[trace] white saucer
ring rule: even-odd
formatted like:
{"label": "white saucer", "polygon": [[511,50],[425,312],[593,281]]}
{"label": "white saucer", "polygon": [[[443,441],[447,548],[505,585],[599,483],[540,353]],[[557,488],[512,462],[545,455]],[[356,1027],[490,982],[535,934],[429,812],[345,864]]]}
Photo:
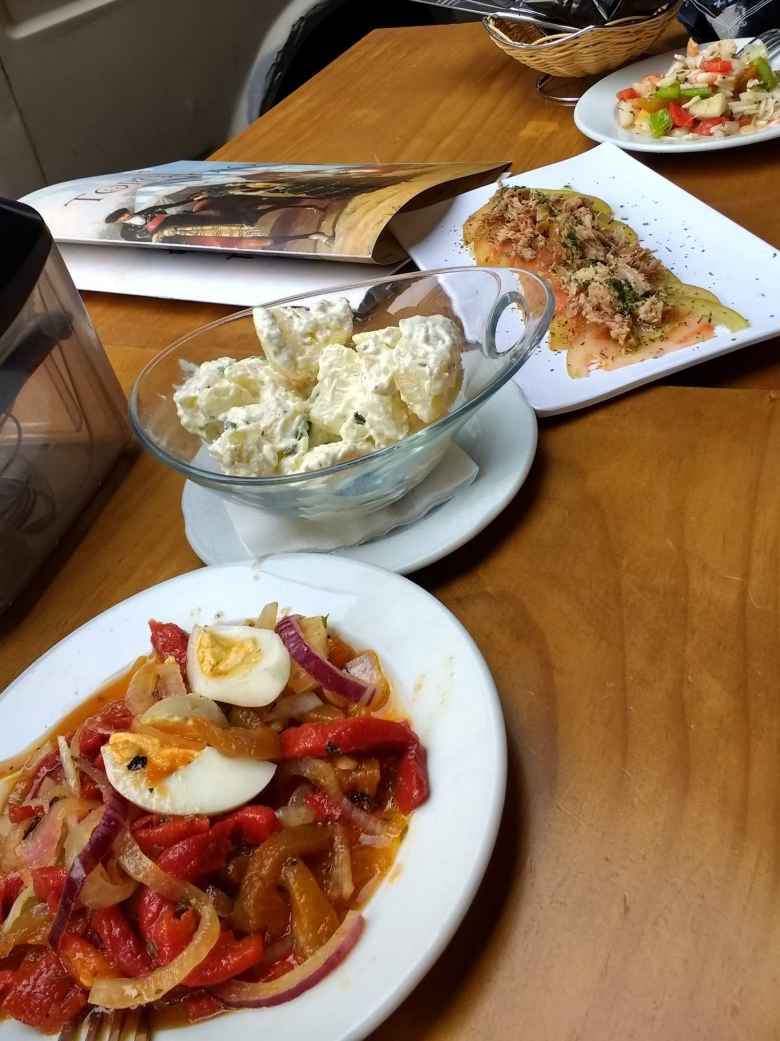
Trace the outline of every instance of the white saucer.
{"label": "white saucer", "polygon": [[[509,503],[522,485],[529,471],[536,451],[537,435],[536,417],[518,386],[510,381],[489,401],[458,435],[457,442],[479,464],[479,475],[473,483],[421,520],[368,543],[335,551],[341,556],[375,565],[394,572],[406,574],[431,564],[457,549],[484,529]],[[238,537],[220,496],[187,480],[183,489],[182,506],[187,540],[195,553],[207,565],[220,565],[244,562],[252,559]]]}

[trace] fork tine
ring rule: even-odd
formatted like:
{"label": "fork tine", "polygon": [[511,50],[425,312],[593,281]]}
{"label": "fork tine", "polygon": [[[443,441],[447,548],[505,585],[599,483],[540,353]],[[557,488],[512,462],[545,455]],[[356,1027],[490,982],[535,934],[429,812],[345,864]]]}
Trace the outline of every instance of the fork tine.
{"label": "fork tine", "polygon": [[[149,1041],[150,1037],[150,1027],[148,1014],[145,1009],[139,1009],[138,1021],[136,1027],[135,1037],[134,1041]],[[128,1038],[128,1041],[133,1041],[133,1039]]]}
{"label": "fork tine", "polygon": [[122,1010],[114,1010],[110,1013],[109,1020],[109,1028],[107,1041],[119,1041],[125,1014]]}
{"label": "fork tine", "polygon": [[87,1026],[84,1041],[96,1041],[101,1027],[105,1018],[105,1012],[101,1009],[95,1008],[87,1017],[86,1022]]}

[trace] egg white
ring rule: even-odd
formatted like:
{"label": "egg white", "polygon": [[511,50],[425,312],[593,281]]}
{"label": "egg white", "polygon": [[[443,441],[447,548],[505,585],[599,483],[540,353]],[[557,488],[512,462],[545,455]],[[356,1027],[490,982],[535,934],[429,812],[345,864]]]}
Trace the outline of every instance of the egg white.
{"label": "egg white", "polygon": [[[189,639],[187,657],[187,671],[190,688],[195,694],[228,704],[246,707],[263,707],[274,701],[284,691],[289,679],[291,666],[289,654],[282,640],[274,631],[247,626],[231,625],[216,625],[207,627],[195,626]],[[204,672],[198,656],[198,644],[202,637],[210,632],[225,641],[251,641],[259,652],[259,660],[245,665],[240,665],[224,675],[209,675]]]}
{"label": "egg white", "polygon": [[156,702],[141,717],[141,723],[152,723],[156,720],[165,719],[179,719],[202,718],[225,728],[229,722],[215,701],[195,694],[182,694],[169,697]]}
{"label": "egg white", "polygon": [[125,763],[120,763],[108,745],[104,745],[102,752],[107,778],[116,791],[133,804],[149,812],[167,815],[218,814],[235,808],[254,798],[271,781],[276,769],[273,763],[246,758],[228,758],[212,747],[205,748],[187,765],[175,771],[154,786],[149,785],[145,769],[130,771]]}

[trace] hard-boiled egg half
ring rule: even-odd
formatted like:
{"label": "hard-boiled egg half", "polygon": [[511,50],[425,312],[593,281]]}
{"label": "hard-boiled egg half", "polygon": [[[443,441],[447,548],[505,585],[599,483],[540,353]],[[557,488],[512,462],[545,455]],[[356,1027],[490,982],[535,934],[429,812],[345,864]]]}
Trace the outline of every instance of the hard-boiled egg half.
{"label": "hard-boiled egg half", "polygon": [[[196,750],[162,742],[152,734],[129,732],[113,733],[102,751],[107,778],[116,791],[130,802],[148,811],[167,815],[216,814],[236,808],[253,798],[270,782],[276,769],[273,763],[244,757],[229,758],[212,747]],[[227,719],[213,700],[193,694],[175,696],[156,702],[141,718],[142,723],[152,723],[156,720],[200,717],[222,726],[227,726]]]}
{"label": "hard-boiled egg half", "polygon": [[187,657],[187,671],[190,687],[193,693],[228,704],[247,707],[261,707],[269,704],[281,694],[288,682],[290,674],[290,657],[280,637],[272,630],[239,625],[215,625],[211,626],[195,626],[189,639]]}

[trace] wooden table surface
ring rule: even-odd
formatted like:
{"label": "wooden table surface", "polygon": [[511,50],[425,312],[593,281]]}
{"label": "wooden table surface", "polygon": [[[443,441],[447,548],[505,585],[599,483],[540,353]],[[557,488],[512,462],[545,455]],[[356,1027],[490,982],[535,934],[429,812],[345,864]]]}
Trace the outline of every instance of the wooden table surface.
{"label": "wooden table surface", "polygon": [[[502,698],[510,744],[510,777],[503,823],[485,882],[462,928],[429,976],[375,1037],[457,1041],[518,1036],[533,1041],[675,1041],[780,1038],[780,606],[779,602],[780,440],[778,342],[688,370],[673,380],[583,413],[543,424],[537,461],[521,494],[480,537],[416,577],[466,623],[492,668]],[[573,126],[571,113],[536,97],[533,76],[495,49],[477,25],[375,32],[216,154],[219,159],[269,161],[504,160],[520,171],[574,155],[591,145]],[[71,556],[59,562],[37,604],[0,639],[0,688],[56,640],[98,612],[144,587],[199,565],[185,541],[179,507],[181,480],[148,457],[138,457]],[[708,156],[647,159],[650,166],[780,248],[780,183],[773,143]],[[175,337],[229,310],[207,305],[88,295],[90,311],[125,388],[146,360]]]}

